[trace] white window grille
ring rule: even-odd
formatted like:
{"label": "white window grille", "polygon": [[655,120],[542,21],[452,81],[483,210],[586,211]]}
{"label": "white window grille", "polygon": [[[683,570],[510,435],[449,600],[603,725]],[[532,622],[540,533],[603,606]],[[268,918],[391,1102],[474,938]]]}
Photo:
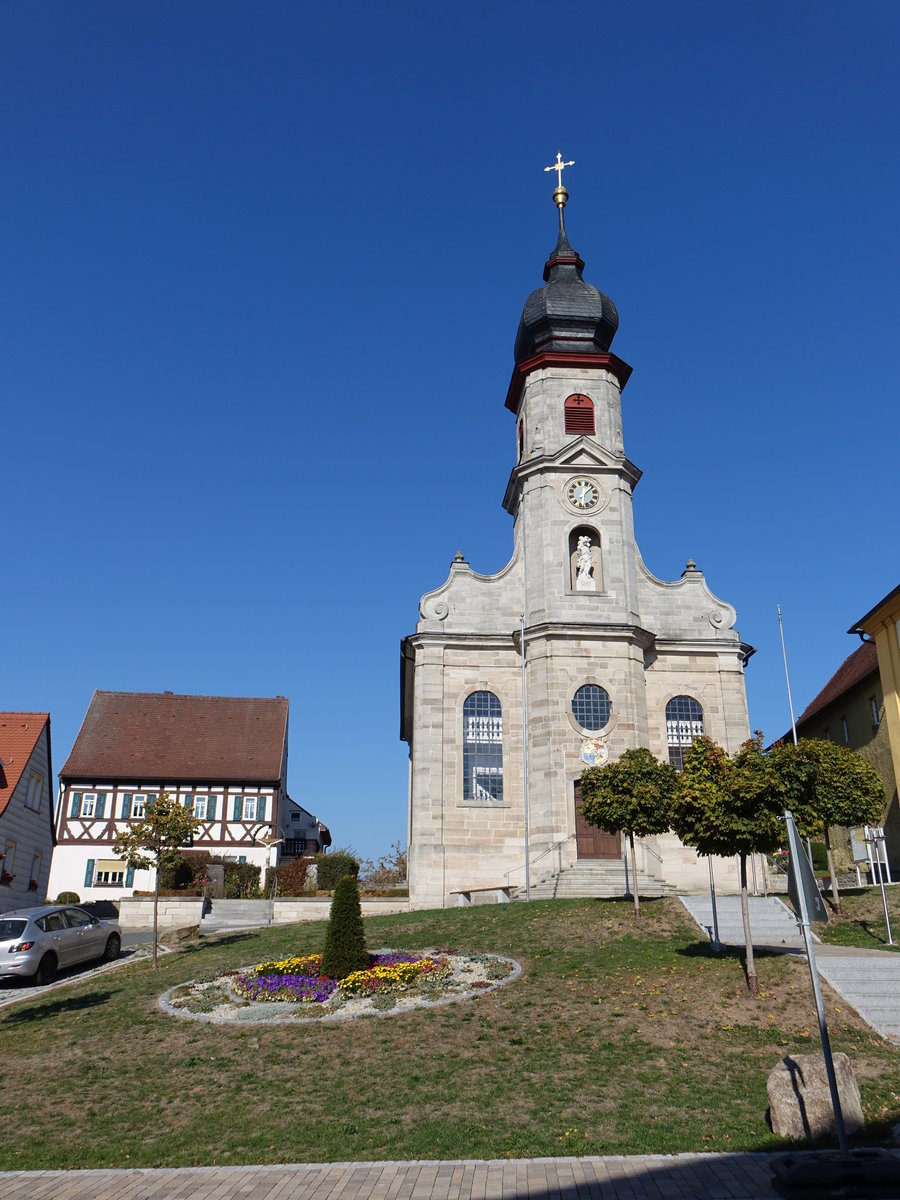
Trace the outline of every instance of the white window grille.
{"label": "white window grille", "polygon": [[702,736],[705,732],[702,706],[691,696],[676,696],[666,704],[665,715],[669,761],[679,772],[683,768],[684,751],[691,746],[695,738]]}
{"label": "white window grille", "polygon": [[499,699],[491,692],[481,691],[470,694],[463,703],[463,802],[493,804],[503,803],[503,734],[502,711]]}

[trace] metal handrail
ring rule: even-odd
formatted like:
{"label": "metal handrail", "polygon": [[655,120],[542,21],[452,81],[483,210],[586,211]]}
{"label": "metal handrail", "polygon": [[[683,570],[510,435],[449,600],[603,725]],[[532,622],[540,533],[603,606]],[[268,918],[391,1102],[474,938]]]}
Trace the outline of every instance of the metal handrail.
{"label": "metal handrail", "polygon": [[[529,866],[533,866],[544,857],[557,850],[577,835],[573,834],[552,844],[533,859],[529,860]],[[508,884],[510,875],[515,871],[526,869],[524,862],[504,873]]]}
{"label": "metal handrail", "polygon": [[646,851],[655,857],[661,865],[663,862],[663,857],[659,854],[646,843],[641,841],[636,841],[635,844],[641,846]]}

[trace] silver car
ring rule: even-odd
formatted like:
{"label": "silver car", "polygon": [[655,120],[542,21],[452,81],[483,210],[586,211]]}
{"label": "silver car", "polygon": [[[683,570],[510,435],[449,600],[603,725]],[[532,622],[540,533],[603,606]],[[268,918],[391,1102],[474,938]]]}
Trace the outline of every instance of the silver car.
{"label": "silver car", "polygon": [[116,922],[100,919],[77,907],[54,905],[12,911],[0,915],[0,979],[11,977],[27,978],[38,984],[50,983],[58,969],[92,959],[115,960],[119,955],[121,947],[121,928]]}

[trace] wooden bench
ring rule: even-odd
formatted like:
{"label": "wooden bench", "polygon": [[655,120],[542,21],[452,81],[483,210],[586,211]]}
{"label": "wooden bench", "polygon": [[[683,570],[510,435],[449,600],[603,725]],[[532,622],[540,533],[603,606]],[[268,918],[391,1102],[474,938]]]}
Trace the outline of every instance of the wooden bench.
{"label": "wooden bench", "polygon": [[466,888],[452,889],[449,894],[458,896],[457,906],[469,906],[473,903],[472,896],[479,893],[496,893],[496,903],[509,903],[511,899],[511,886],[507,885],[494,885]]}

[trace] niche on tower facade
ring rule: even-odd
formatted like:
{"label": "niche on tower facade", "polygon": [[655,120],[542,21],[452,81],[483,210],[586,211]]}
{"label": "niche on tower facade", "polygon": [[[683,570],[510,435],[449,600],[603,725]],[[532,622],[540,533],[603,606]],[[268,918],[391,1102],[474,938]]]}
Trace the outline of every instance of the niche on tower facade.
{"label": "niche on tower facade", "polygon": [[574,592],[596,593],[603,591],[602,578],[602,565],[600,536],[596,529],[589,526],[578,526],[569,533],[569,589]]}

